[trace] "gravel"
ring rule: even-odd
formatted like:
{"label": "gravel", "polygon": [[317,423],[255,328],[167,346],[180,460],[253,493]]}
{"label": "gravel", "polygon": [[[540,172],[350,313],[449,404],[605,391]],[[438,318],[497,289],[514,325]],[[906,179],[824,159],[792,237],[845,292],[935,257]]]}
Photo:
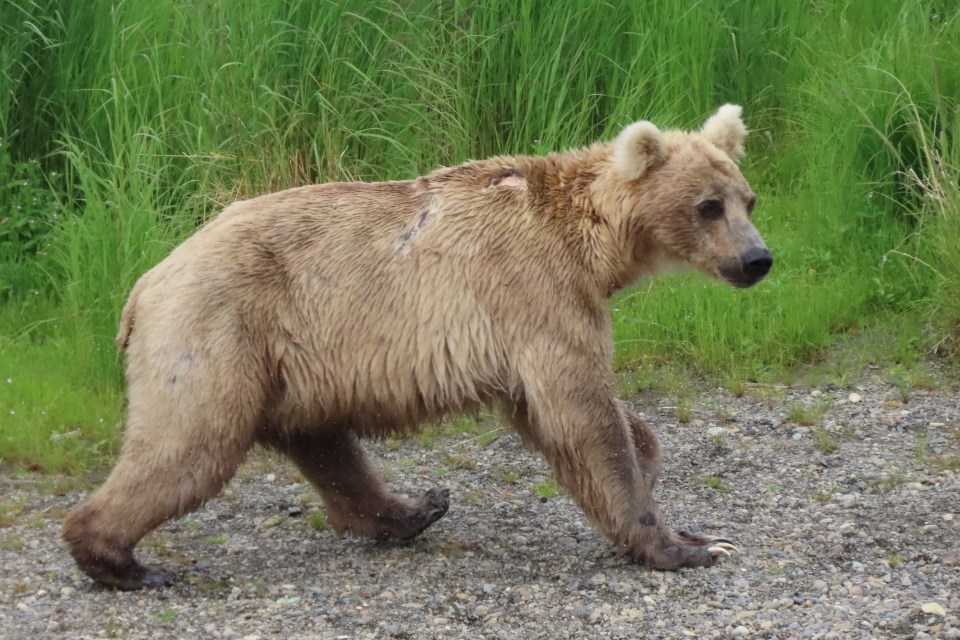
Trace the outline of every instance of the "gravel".
{"label": "gravel", "polygon": [[[732,538],[742,550],[710,569],[663,573],[648,571],[613,556],[610,543],[591,529],[581,512],[561,493],[553,495],[549,471],[540,457],[486,419],[489,433],[444,435],[401,442],[370,443],[392,488],[415,496],[431,485],[452,488],[451,512],[414,542],[400,545],[336,538],[322,523],[322,509],[310,487],[281,459],[258,451],[219,498],[187,517],[163,527],[140,544],[140,559],[177,569],[182,579],[174,588],[123,594],[99,587],[80,574],[59,542],[60,518],[83,492],[56,493],[57,483],[28,478],[1,480],[6,514],[0,527],[0,638],[524,638],[960,638],[960,394],[954,388],[908,392],[868,374],[847,388],[748,386],[741,398],[722,390],[703,390],[689,407],[647,395],[632,398],[637,410],[656,426],[665,450],[665,468],[658,496],[672,525]],[[806,407],[814,425],[797,425],[799,407]]]}

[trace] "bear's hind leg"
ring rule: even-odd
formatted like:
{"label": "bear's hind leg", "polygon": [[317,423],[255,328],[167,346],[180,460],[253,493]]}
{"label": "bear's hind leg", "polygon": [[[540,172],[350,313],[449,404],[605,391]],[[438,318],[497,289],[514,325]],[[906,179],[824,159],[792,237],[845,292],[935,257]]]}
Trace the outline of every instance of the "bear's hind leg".
{"label": "bear's hind leg", "polygon": [[418,499],[409,500],[388,491],[367,458],[355,435],[346,431],[331,432],[319,434],[300,433],[287,437],[268,438],[264,443],[284,451],[298,466],[307,478],[320,492],[327,509],[331,525],[338,536],[345,533],[382,540],[402,540],[414,538],[444,515],[449,507],[449,490],[431,489]]}
{"label": "bear's hind leg", "polygon": [[125,590],[163,586],[173,583],[173,574],[165,570],[141,565],[134,557],[133,548],[144,536],[166,521],[186,514],[217,494],[234,473],[252,444],[262,396],[252,386],[223,388],[223,400],[211,393],[213,388],[192,387],[189,401],[151,387],[150,382],[136,379],[129,384],[129,414],[124,443],[119,460],[102,486],[68,514],[63,524],[63,537],[80,569],[102,584]]}
{"label": "bear's hind leg", "polygon": [[247,447],[241,445],[227,455],[198,449],[171,455],[161,451],[155,455],[145,454],[139,443],[128,443],[120,459],[103,485],[86,500],[71,511],[64,522],[63,535],[78,566],[89,576],[105,585],[126,590],[170,585],[174,580],[173,573],[160,568],[141,565],[134,557],[133,550],[142,537],[166,521],[186,514],[216,495],[233,474],[242,459]]}

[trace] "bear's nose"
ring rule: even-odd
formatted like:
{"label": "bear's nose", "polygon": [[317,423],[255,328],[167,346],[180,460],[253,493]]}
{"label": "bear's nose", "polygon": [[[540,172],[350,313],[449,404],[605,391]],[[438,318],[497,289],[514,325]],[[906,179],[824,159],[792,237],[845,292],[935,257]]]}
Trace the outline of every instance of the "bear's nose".
{"label": "bear's nose", "polygon": [[752,248],[741,257],[744,274],[751,278],[760,278],[766,275],[769,271],[772,265],[773,261],[771,253],[765,248]]}

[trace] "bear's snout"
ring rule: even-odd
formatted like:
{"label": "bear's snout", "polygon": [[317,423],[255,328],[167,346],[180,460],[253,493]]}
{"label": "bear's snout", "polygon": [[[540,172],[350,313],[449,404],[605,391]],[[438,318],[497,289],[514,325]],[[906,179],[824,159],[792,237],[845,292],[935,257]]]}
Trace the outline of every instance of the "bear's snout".
{"label": "bear's snout", "polygon": [[767,248],[755,247],[746,252],[741,258],[742,268],[744,274],[751,280],[755,282],[766,276],[773,264],[773,259],[771,254]]}
{"label": "bear's snout", "polygon": [[719,275],[731,285],[738,288],[748,288],[754,286],[766,276],[771,268],[773,263],[772,255],[766,247],[756,246],[747,251],[738,258],[733,256],[721,258],[718,267]]}

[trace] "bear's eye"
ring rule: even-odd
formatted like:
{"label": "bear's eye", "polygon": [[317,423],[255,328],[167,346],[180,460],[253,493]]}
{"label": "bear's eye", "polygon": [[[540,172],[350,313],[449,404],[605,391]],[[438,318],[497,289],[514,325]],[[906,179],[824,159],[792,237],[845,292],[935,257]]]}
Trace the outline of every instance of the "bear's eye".
{"label": "bear's eye", "polygon": [[746,210],[748,215],[751,215],[755,207],[757,199],[756,196],[752,196],[747,204]]}
{"label": "bear's eye", "polygon": [[724,205],[722,200],[712,199],[700,203],[697,207],[699,214],[706,219],[711,220],[720,218],[724,216]]}

